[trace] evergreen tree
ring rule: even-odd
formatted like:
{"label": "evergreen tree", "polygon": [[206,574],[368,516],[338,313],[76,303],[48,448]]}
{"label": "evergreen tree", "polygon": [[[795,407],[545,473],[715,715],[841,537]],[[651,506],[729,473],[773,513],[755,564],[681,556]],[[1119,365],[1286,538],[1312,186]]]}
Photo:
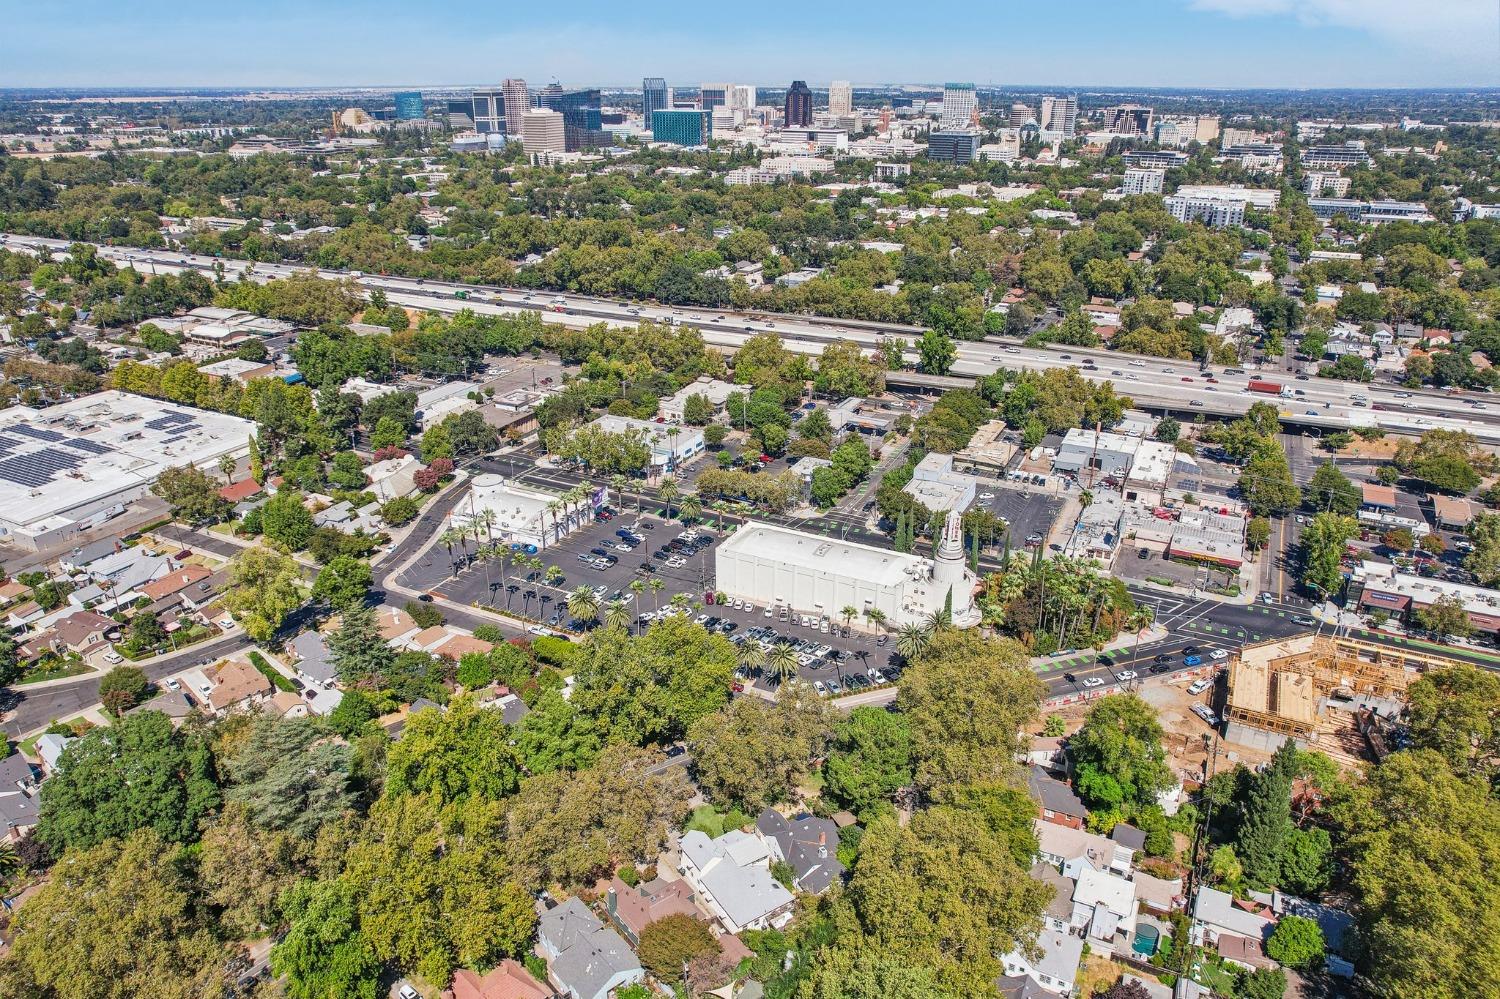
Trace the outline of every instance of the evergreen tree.
{"label": "evergreen tree", "polygon": [[1281,857],[1293,832],[1290,803],[1292,779],[1296,769],[1297,750],[1292,740],[1287,740],[1264,769],[1251,782],[1244,806],[1236,844],[1236,853],[1241,858],[1246,876],[1254,884],[1261,887],[1269,887],[1279,883]]}
{"label": "evergreen tree", "polygon": [[395,653],[381,636],[373,609],[365,605],[348,610],[344,615],[340,628],[329,636],[327,643],[340,680],[346,684],[355,684],[370,677],[382,674],[395,663]]}

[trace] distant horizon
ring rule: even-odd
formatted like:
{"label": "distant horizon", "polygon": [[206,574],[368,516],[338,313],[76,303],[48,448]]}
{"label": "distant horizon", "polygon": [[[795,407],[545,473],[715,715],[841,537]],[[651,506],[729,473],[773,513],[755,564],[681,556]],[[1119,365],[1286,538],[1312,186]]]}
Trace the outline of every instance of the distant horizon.
{"label": "distant horizon", "polygon": [[337,82],[399,74],[406,78],[557,81],[612,80],[622,89],[644,76],[665,76],[670,83],[710,80],[804,80],[823,88],[830,79],[966,79],[1087,77],[1117,81],[1110,87],[1233,90],[1457,90],[1500,86],[1500,12],[1491,0],[1228,0],[1157,0],[1124,8],[1107,0],[1055,0],[985,8],[950,0],[931,0],[918,11],[886,0],[806,5],[787,16],[765,19],[743,16],[738,9],[662,0],[645,21],[601,0],[575,0],[564,9],[498,8],[465,0],[263,0],[252,9],[216,7],[188,10],[162,0],[140,0],[126,8],[99,0],[12,5],[0,47],[0,89],[109,88],[330,89],[389,86]]}

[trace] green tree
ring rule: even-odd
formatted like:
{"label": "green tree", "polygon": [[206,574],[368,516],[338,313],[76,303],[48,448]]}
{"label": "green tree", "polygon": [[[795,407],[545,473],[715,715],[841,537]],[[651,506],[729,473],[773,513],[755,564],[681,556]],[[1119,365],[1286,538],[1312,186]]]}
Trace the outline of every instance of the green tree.
{"label": "green tree", "polygon": [[1294,743],[1289,740],[1276,753],[1269,764],[1250,781],[1239,824],[1235,846],[1246,876],[1256,886],[1265,889],[1280,883],[1280,861],[1293,828],[1290,803],[1297,751]]}
{"label": "green tree", "polygon": [[392,746],[387,757],[386,795],[427,794],[440,805],[467,800],[471,795],[496,801],[514,792],[518,782],[518,772],[507,729],[499,712],[481,708],[470,695],[454,698],[447,710],[425,709],[410,716],[399,741]]}
{"label": "green tree", "polygon": [[175,517],[191,524],[212,523],[225,519],[233,506],[219,494],[220,485],[207,472],[191,465],[166,469],[151,487],[151,491],[171,506]]}
{"label": "green tree", "polygon": [[1269,520],[1264,517],[1254,517],[1247,523],[1246,532],[1246,545],[1252,551],[1258,552],[1264,550],[1268,545],[1271,534],[1271,526]]}
{"label": "green tree", "polygon": [[287,616],[304,602],[304,597],[298,565],[292,557],[269,549],[258,547],[245,550],[229,564],[229,587],[223,601],[251,637],[259,641],[269,641]]}
{"label": "green tree", "polygon": [[107,838],[92,846],[69,850],[36,892],[13,916],[11,953],[0,966],[0,993],[13,996],[47,996],[59,999],[129,999],[146,995],[168,999],[193,999],[222,991],[222,966],[227,955],[197,895],[190,869],[169,839],[146,827],[121,838]]}
{"label": "green tree", "polygon": [[43,784],[37,836],[53,849],[90,848],[109,838],[125,836],[135,830],[146,827],[170,842],[189,843],[195,838],[199,822],[219,804],[211,753],[196,730],[174,729],[168,717],[158,712],[144,712],[124,717],[108,727],[92,730],[64,749],[57,772]]}
{"label": "green tree", "polygon": [[933,329],[929,329],[923,334],[918,343],[918,351],[922,371],[927,374],[946,375],[951,369],[957,357],[957,348],[953,341],[947,336]]}
{"label": "green tree", "polygon": [[835,726],[832,744],[824,763],[825,793],[835,801],[862,816],[892,799],[896,791],[912,782],[913,774],[910,726],[906,717],[878,707],[857,707]]}
{"label": "green tree", "polygon": [[333,996],[346,996],[355,999],[376,999],[381,962],[361,930],[355,889],[341,878],[321,881],[306,880],[294,885],[281,902],[290,927],[270,953],[272,973],[286,980],[286,993],[294,999],[328,999]]}
{"label": "green tree", "polygon": [[305,848],[296,836],[282,832],[268,832],[251,824],[244,808],[232,802],[203,832],[196,879],[206,901],[219,911],[219,924],[235,939],[251,938],[280,923],[282,914],[278,899],[300,879]]}
{"label": "green tree", "polygon": [[277,493],[260,508],[262,531],[266,538],[283,545],[294,552],[306,548],[315,526],[312,515],[304,504],[302,494],[289,489]]}
{"label": "green tree", "polygon": [[716,938],[703,922],[690,916],[678,913],[654,920],[641,931],[637,953],[643,966],[660,980],[671,982],[680,981],[687,964],[700,955],[719,950]]}
{"label": "green tree", "polygon": [[714,406],[705,394],[696,393],[689,396],[685,401],[683,411],[683,421],[689,425],[696,426],[705,426],[711,421],[714,415]]}
{"label": "green tree", "polygon": [[1354,518],[1331,513],[1319,513],[1304,529],[1300,537],[1303,563],[1302,584],[1311,592],[1325,599],[1338,594],[1343,582],[1341,562],[1347,543],[1359,535],[1359,526]]}
{"label": "green tree", "polygon": [[1273,441],[1262,447],[1250,460],[1241,473],[1238,484],[1242,495],[1256,516],[1267,516],[1286,513],[1296,508],[1301,501],[1301,493],[1294,481],[1284,451]]}
{"label": "green tree", "polygon": [[1361,490],[1331,462],[1325,462],[1314,473],[1310,480],[1304,498],[1309,507],[1320,512],[1331,512],[1352,517],[1358,510],[1362,501]]}
{"label": "green tree", "polygon": [[312,589],[312,598],[326,602],[331,607],[342,610],[356,606],[366,601],[372,582],[372,571],[369,563],[348,555],[339,555],[330,560],[320,571]]}
{"label": "green tree", "polygon": [[422,436],[420,444],[420,455],[424,463],[429,464],[441,458],[451,459],[455,457],[455,451],[453,439],[446,425],[441,423],[428,428]]}
{"label": "green tree", "polygon": [[1440,597],[1431,604],[1418,609],[1413,616],[1418,626],[1428,631],[1440,642],[1453,637],[1463,638],[1473,634],[1474,627],[1462,600],[1457,595],[1449,594]]}
{"label": "green tree", "polygon": [[1157,425],[1154,435],[1157,440],[1167,443],[1175,443],[1181,438],[1181,423],[1172,417],[1164,417]]}
{"label": "green tree", "polygon": [[264,716],[256,718],[234,752],[221,762],[226,782],[226,799],[244,806],[246,817],[260,829],[287,832],[300,839],[310,840],[320,828],[341,816],[355,802],[351,784],[351,754],[348,745],[329,739],[329,730],[321,721]]}
{"label": "green tree", "polygon": [[141,702],[151,687],[143,669],[131,666],[119,666],[107,673],[100,681],[99,692],[100,701],[109,712],[117,717],[123,715],[125,711]]}
{"label": "green tree", "polygon": [[786,799],[809,770],[814,759],[822,756],[830,734],[834,709],[804,684],[783,684],[774,702],[748,697],[735,699],[727,708],[699,719],[688,729],[687,748],[693,759],[697,780],[712,801],[724,805],[734,805],[751,814]]}
{"label": "green tree", "polygon": [[1094,778],[1107,778],[1119,786],[1124,801],[1144,804],[1154,803],[1158,794],[1172,786],[1173,778],[1161,742],[1163,731],[1152,707],[1135,694],[1112,695],[1095,702],[1087,714],[1083,726],[1069,739],[1069,753],[1073,761],[1081,794]]}
{"label": "green tree", "polygon": [[1449,667],[1428,671],[1407,690],[1410,736],[1415,747],[1439,752],[1458,772],[1467,772],[1500,757],[1500,680],[1494,674],[1467,664],[1456,664]]}
{"label": "green tree", "polygon": [[402,447],[407,443],[408,433],[405,424],[397,417],[390,415],[380,416],[375,424],[370,436],[370,444],[377,450],[390,447]]}
{"label": "green tree", "polygon": [[373,608],[366,606],[356,606],[343,613],[339,629],[329,635],[327,644],[340,681],[347,686],[379,684],[394,665],[397,655],[381,635]]}

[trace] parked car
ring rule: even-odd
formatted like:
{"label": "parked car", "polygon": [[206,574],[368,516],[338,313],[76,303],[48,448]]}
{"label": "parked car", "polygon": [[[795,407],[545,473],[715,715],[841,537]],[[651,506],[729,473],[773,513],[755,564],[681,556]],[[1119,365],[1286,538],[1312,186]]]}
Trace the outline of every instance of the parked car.
{"label": "parked car", "polygon": [[1211,686],[1211,681],[1205,678],[1197,680],[1187,688],[1188,694],[1196,696],[1206,690]]}
{"label": "parked car", "polygon": [[1127,682],[1132,681],[1138,678],[1138,673],[1131,670],[1123,670],[1115,674],[1117,679],[1123,682]]}
{"label": "parked car", "polygon": [[1082,680],[1082,686],[1086,688],[1092,688],[1102,686],[1105,682],[1103,678],[1097,677],[1092,677]]}
{"label": "parked car", "polygon": [[1199,666],[1203,661],[1201,656],[1195,655],[1184,656],[1183,665],[1189,667]]}

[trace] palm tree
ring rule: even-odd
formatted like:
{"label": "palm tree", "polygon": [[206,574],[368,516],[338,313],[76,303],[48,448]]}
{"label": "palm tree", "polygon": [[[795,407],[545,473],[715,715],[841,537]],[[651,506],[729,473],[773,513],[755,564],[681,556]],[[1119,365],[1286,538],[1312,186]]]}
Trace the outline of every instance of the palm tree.
{"label": "palm tree", "polygon": [[663,482],[659,488],[659,496],[667,506],[667,511],[666,515],[669,520],[672,518],[672,503],[680,494],[680,493],[675,481],[670,479]]}
{"label": "palm tree", "polygon": [[674,607],[680,610],[686,609],[690,601],[689,595],[680,592],[673,595],[669,602]]}
{"label": "palm tree", "polygon": [[554,564],[548,566],[545,573],[545,578],[549,585],[556,586],[564,579],[564,574],[560,567]]}
{"label": "palm tree", "polygon": [[883,626],[887,619],[886,614],[878,608],[874,607],[867,607],[862,613],[869,623],[877,627]]}
{"label": "palm tree", "polygon": [[625,495],[625,489],[628,483],[627,476],[617,473],[610,477],[610,486],[616,494],[619,503],[622,511],[625,507],[624,499]]}
{"label": "palm tree", "polygon": [[568,601],[569,612],[572,617],[585,622],[595,620],[599,606],[599,602],[592,589],[585,585],[579,585],[569,594]]}
{"label": "palm tree", "polygon": [[777,680],[778,684],[795,677],[798,665],[796,654],[791,645],[783,642],[779,642],[773,645],[766,658],[772,674]]}
{"label": "palm tree", "polygon": [[475,517],[476,525],[482,525],[485,529],[487,542],[493,542],[493,529],[498,517],[492,509],[486,508]]}
{"label": "palm tree", "polygon": [[924,652],[930,643],[933,634],[922,626],[914,623],[910,623],[901,627],[898,633],[896,641],[896,649],[901,656],[909,661],[916,659]]}
{"label": "palm tree", "polygon": [[665,586],[664,580],[657,578],[653,578],[649,581],[648,585],[653,594],[655,610],[660,611],[659,593]]}
{"label": "palm tree", "polygon": [[695,522],[702,510],[701,500],[695,495],[690,494],[684,498],[679,506],[679,512],[685,522],[690,524]]}
{"label": "palm tree", "polygon": [[559,498],[546,503],[546,511],[551,514],[554,533],[554,544],[559,540],[561,535],[558,526],[558,512],[563,509],[563,504]]}
{"label": "palm tree", "polygon": [[753,672],[758,675],[767,663],[767,655],[765,650],[757,641],[746,641],[739,648],[737,654],[738,664],[748,672]]}
{"label": "palm tree", "polygon": [[628,587],[636,602],[639,607],[639,598],[646,588],[646,583],[640,579],[633,579]]}
{"label": "palm tree", "polygon": [[632,618],[631,612],[625,600],[613,600],[607,605],[605,613],[605,622],[608,628],[624,629],[628,626]]}
{"label": "palm tree", "polygon": [[448,552],[453,569],[453,574],[456,576],[458,564],[453,555],[454,545],[461,542],[465,536],[458,529],[449,527],[439,535],[439,541],[444,544]]}
{"label": "palm tree", "polygon": [[0,880],[4,880],[19,871],[22,865],[19,857],[13,845],[8,843],[0,843]]}
{"label": "palm tree", "polygon": [[848,630],[853,617],[857,615],[858,611],[853,605],[846,605],[841,609],[840,614],[844,619],[845,623],[845,629]]}

